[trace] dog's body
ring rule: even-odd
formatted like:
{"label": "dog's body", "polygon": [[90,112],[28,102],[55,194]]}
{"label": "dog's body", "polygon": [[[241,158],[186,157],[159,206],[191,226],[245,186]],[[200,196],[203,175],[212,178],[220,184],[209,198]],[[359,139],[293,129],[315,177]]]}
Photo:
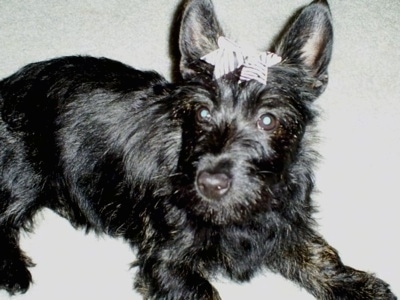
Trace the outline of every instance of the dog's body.
{"label": "dog's body", "polygon": [[325,1],[316,1],[303,10],[275,50],[283,58],[282,62],[268,69],[268,79],[265,85],[253,80],[238,83],[238,73],[234,71],[219,79],[213,78],[213,67],[199,58],[217,49],[217,38],[223,35],[209,1],[189,0],[183,14],[180,40],[182,84],[171,84],[156,73],[138,71],[115,61],[85,57],[68,57],[32,64],[0,82],[0,205],[0,287],[11,293],[27,291],[31,278],[28,268],[32,264],[18,246],[19,230],[32,228],[32,217],[41,208],[48,207],[65,217],[76,227],[125,238],[138,252],[138,271],[135,286],[145,299],[219,299],[218,293],[206,279],[221,273],[237,281],[249,280],[255,273],[265,268],[278,272],[302,286],[319,299],[396,299],[384,282],[371,275],[343,265],[337,253],[314,230],[312,194],[313,186],[312,168],[317,156],[311,148],[315,111],[312,103],[323,91],[327,82],[327,67],[331,56],[332,32],[329,9]]}

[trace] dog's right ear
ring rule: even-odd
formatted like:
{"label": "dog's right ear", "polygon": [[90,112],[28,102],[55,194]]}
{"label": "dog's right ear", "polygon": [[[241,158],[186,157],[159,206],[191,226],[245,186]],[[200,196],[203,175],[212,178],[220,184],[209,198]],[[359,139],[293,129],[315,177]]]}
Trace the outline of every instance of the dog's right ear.
{"label": "dog's right ear", "polygon": [[200,79],[200,81],[211,80],[213,75],[213,66],[199,59],[218,48],[217,42],[219,37],[224,35],[216,17],[213,4],[211,0],[188,0],[185,6],[183,13],[180,31],[179,43],[181,55],[180,68],[181,74],[184,80]]}

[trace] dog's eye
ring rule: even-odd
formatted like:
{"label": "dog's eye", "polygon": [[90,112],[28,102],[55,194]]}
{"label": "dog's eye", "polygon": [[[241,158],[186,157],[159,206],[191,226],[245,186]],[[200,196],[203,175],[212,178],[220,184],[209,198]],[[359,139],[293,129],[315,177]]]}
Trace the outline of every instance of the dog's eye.
{"label": "dog's eye", "polygon": [[257,122],[258,128],[259,128],[266,131],[271,131],[275,129],[278,125],[278,121],[276,117],[273,115],[269,113],[267,113],[262,115],[261,115]]}
{"label": "dog's eye", "polygon": [[209,110],[205,107],[202,107],[198,109],[196,113],[196,117],[199,122],[206,122],[210,121],[211,117],[211,114]]}

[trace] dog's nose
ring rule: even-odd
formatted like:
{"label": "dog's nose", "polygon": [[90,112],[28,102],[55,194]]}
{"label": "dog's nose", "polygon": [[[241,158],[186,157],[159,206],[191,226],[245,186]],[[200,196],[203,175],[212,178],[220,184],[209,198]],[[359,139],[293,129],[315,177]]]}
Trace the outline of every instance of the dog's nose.
{"label": "dog's nose", "polygon": [[210,173],[206,171],[203,171],[198,174],[197,181],[197,185],[200,192],[206,197],[210,199],[218,200],[229,191],[231,184],[231,180],[229,176],[224,173]]}

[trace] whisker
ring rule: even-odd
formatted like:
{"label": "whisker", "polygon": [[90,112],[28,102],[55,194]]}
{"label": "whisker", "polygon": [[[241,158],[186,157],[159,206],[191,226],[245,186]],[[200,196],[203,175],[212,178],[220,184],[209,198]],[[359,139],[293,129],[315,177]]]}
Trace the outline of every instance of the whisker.
{"label": "whisker", "polygon": [[259,171],[256,173],[261,174],[276,175],[276,173],[271,171]]}
{"label": "whisker", "polygon": [[[183,173],[181,172],[177,172],[179,173],[174,173],[167,175],[166,177],[171,178],[183,175]],[[156,175],[158,176],[153,176],[152,179],[156,179],[163,178],[165,177],[165,175]]]}

